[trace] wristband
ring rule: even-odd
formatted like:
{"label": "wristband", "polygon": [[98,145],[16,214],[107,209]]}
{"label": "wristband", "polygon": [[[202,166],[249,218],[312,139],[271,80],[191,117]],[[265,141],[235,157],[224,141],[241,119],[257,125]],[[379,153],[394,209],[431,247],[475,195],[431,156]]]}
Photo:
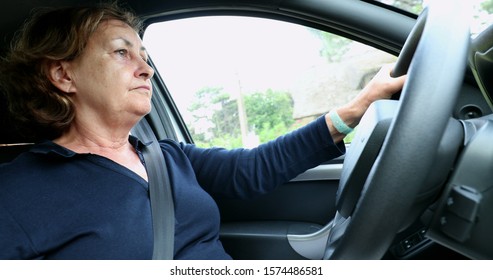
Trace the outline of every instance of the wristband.
{"label": "wristband", "polygon": [[333,125],[337,131],[343,134],[347,134],[346,135],[352,132],[353,130],[353,128],[349,127],[340,117],[337,113],[336,110],[331,110],[329,113],[329,117],[332,122]]}

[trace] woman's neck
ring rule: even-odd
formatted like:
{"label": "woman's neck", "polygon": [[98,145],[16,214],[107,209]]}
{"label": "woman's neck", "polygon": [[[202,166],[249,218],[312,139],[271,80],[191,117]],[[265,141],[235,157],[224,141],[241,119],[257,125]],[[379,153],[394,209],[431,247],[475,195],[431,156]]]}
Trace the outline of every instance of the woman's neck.
{"label": "woman's neck", "polygon": [[129,169],[147,181],[147,173],[135,149],[129,141],[129,130],[125,130],[109,129],[105,130],[97,129],[97,126],[89,127],[74,123],[65,134],[53,141],[55,143],[80,154],[95,154],[109,159]]}
{"label": "woman's neck", "polygon": [[129,129],[114,129],[104,128],[97,125],[89,125],[78,122],[74,122],[66,132],[60,137],[54,140],[54,142],[60,145],[79,153],[96,153],[96,154],[126,150],[130,144],[128,141]]}

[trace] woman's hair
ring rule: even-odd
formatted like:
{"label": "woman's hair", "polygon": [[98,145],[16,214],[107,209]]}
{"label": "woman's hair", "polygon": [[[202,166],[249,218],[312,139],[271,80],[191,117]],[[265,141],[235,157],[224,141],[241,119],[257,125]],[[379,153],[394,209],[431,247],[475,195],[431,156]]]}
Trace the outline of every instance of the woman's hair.
{"label": "woman's hair", "polygon": [[90,37],[102,22],[109,20],[119,20],[127,24],[137,32],[141,32],[141,23],[135,15],[119,7],[116,3],[87,7],[75,7],[55,9],[42,9],[35,11],[30,18],[16,35],[12,43],[11,48],[7,55],[2,59],[0,69],[0,85],[6,95],[10,113],[24,128],[29,127],[30,132],[38,135],[31,135],[30,139],[38,139],[42,138],[53,139],[60,136],[69,127],[75,116],[74,106],[68,95],[53,85],[48,77],[49,66],[55,61],[71,61],[78,57],[83,51]]}

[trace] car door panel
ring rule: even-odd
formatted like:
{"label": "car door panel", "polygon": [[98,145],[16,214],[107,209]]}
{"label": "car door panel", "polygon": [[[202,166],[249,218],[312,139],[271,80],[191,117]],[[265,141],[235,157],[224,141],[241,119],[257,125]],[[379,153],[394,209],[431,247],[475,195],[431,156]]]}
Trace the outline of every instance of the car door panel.
{"label": "car door panel", "polygon": [[342,165],[338,159],[309,170],[301,174],[289,182],[279,187],[271,193],[249,200],[240,200],[230,199],[217,201],[221,214],[221,240],[226,250],[236,259],[295,259],[318,258],[322,257],[324,237],[326,241],[325,231],[318,233],[328,225],[334,215],[337,189]]}

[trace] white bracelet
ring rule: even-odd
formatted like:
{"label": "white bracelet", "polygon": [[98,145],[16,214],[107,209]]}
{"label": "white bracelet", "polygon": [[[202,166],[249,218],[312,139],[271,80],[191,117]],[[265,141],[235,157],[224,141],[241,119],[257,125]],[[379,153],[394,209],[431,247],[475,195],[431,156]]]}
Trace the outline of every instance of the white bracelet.
{"label": "white bracelet", "polygon": [[342,120],[338,114],[335,109],[329,112],[329,117],[332,122],[333,125],[337,131],[343,134],[347,134],[346,135],[352,132],[353,130],[354,129],[350,127]]}

